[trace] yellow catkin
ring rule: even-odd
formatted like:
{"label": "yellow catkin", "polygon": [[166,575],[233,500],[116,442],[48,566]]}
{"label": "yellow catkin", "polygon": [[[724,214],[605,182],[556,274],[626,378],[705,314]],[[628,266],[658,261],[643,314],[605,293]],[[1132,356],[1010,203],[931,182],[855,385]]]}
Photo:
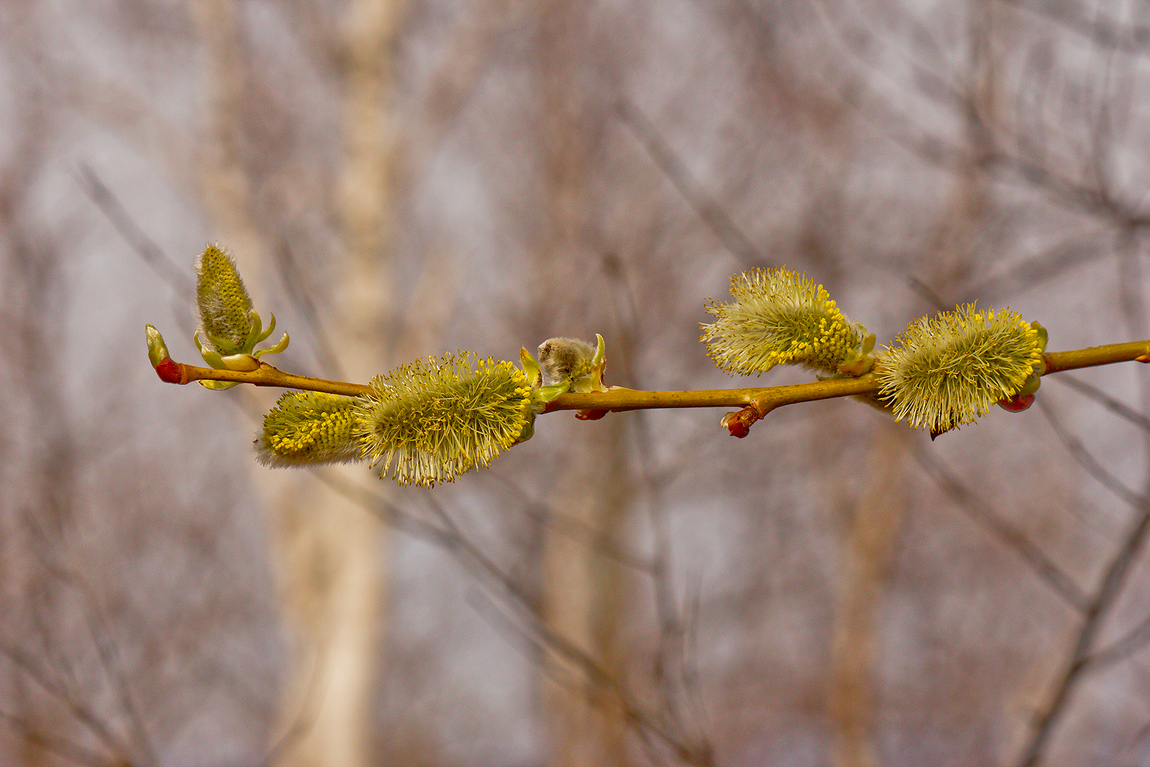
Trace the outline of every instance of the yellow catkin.
{"label": "yellow catkin", "polygon": [[732,303],[724,304],[711,299],[704,310],[716,317],[715,323],[703,324],[702,341],[708,344],[708,354],[722,370],[743,375],[765,372],[777,365],[796,364],[827,373],[835,373],[843,362],[860,347],[865,333],[861,326],[849,321],[823,287],[785,268],[755,269],[733,276],[731,282]]}
{"label": "yellow catkin", "polygon": [[914,428],[928,429],[933,434],[939,434],[972,422],[986,414],[995,403],[1016,393],[1040,362],[1043,345],[1039,332],[1016,313],[1008,309],[979,311],[972,303],[930,318],[915,320],[896,340],[895,346],[887,349],[877,367],[881,399],[891,404],[896,420],[905,420]]}
{"label": "yellow catkin", "polygon": [[440,358],[430,357],[398,368],[371,381],[373,392],[364,399],[359,411],[365,454],[382,476],[390,475],[402,485],[430,486],[454,480],[457,476],[478,467],[484,467],[519,440],[531,423],[531,388],[523,372],[508,362],[477,359],[469,351]]}
{"label": "yellow catkin", "polygon": [[267,466],[301,466],[362,460],[362,447],[359,435],[357,398],[314,392],[286,392],[265,417],[262,428],[256,439],[257,458]]}

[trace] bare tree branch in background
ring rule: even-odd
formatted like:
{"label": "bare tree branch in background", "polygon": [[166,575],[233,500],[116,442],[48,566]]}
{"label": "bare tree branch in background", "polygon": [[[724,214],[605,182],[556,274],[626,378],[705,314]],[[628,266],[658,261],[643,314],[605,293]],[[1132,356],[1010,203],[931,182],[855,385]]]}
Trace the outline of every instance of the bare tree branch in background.
{"label": "bare tree branch in background", "polygon": [[1095,479],[1134,510],[1136,518],[1104,570],[1098,587],[1084,606],[1082,623],[1073,646],[1064,662],[1047,700],[1040,709],[1031,735],[1024,747],[1017,763],[1022,767],[1034,767],[1043,757],[1046,746],[1068,706],[1068,702],[1084,671],[1089,668],[1092,649],[1105,620],[1127,584],[1131,569],[1144,548],[1150,529],[1150,500],[1129,490],[1101,466],[1079,441],[1067,432],[1048,406],[1042,404],[1043,412],[1059,439]]}
{"label": "bare tree branch in background", "polygon": [[656,164],[736,260],[744,266],[752,266],[762,261],[755,247],[744,233],[731,219],[720,204],[704,191],[700,184],[692,177],[688,168],[667,143],[650,121],[632,101],[624,99],[618,102],[617,108],[619,119],[632,131]]}
{"label": "bare tree branch in background", "polygon": [[1027,537],[1004,520],[988,505],[966,486],[936,458],[925,451],[916,451],[915,456],[920,464],[957,502],[957,506],[973,520],[984,527],[1002,543],[1015,552],[1035,573],[1047,585],[1077,612],[1085,612],[1089,604],[1087,596],[1068,574],[1048,557]]}
{"label": "bare tree branch in background", "polygon": [[1142,56],[1150,54],[1150,26],[1135,24],[1125,25],[1106,17],[1100,8],[1091,13],[1080,11],[1072,4],[1035,3],[1024,0],[997,0],[1004,5],[1022,10],[1039,17],[1047,18],[1088,39],[1100,48]]}

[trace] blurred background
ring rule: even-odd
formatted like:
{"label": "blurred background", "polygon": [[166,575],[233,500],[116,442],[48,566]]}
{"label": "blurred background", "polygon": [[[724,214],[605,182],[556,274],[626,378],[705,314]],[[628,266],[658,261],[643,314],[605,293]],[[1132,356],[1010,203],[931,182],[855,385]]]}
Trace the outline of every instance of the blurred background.
{"label": "blurred background", "polygon": [[[177,361],[195,362],[192,260],[211,241],[231,248],[262,316],[273,313],[293,343],[273,364],[292,372],[359,381],[415,358],[466,349],[509,361],[553,335],[607,338],[609,383],[655,390],[743,386],[712,367],[698,338],[706,297],[726,300],[732,273],[783,263],[824,284],[845,312],[888,343],[910,320],[965,301],[1012,308],[1048,327],[1052,351],[1149,337],[1146,281],[1150,178],[1150,10],[1145,3],[1024,0],[921,2],[370,0],[5,0],[0,15],[0,765],[570,766],[583,765],[1130,765],[1150,763],[1150,574],[1143,543],[1150,528],[1149,372],[1135,363],[1051,376],[1025,415],[1001,412],[935,441],[851,400],[810,403],[774,412],[742,441],[727,436],[717,410],[633,412],[585,423],[564,412],[540,417],[534,439],[451,485],[423,491],[379,481],[366,466],[284,472],[255,464],[250,440],[277,391],[163,386],[146,361],[144,323],[159,327]],[[808,381],[802,371],[774,370],[753,384]]]}

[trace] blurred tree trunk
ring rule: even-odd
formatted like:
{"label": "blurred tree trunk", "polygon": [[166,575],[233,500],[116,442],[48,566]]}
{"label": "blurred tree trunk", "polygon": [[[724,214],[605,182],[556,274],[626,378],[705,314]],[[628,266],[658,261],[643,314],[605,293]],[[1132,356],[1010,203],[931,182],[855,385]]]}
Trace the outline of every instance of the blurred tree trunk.
{"label": "blurred tree trunk", "polygon": [[[312,483],[321,515],[299,503],[293,508],[287,544],[300,557],[288,556],[297,569],[297,586],[289,598],[303,611],[300,627],[306,643],[318,652],[314,671],[299,666],[295,689],[312,698],[311,719],[291,762],[300,767],[371,764],[370,745],[375,725],[372,707],[383,663],[384,608],[388,593],[386,567],[390,530],[359,506]],[[394,307],[393,276],[395,141],[391,111],[393,86],[392,56],[405,5],[399,0],[353,0],[346,9],[342,35],[344,153],[337,183],[338,213],[346,258],[334,305],[340,307],[338,349],[348,380],[365,381],[390,367],[382,348]],[[366,481],[362,467],[333,467],[343,483],[354,484]],[[391,487],[378,482],[372,489],[381,495]]]}
{"label": "blurred tree trunk", "polygon": [[[270,502],[284,613],[289,625],[291,649],[280,718],[287,740],[282,763],[307,767],[336,764],[347,767],[369,764],[376,686],[382,664],[381,641],[387,586],[388,529],[362,508],[304,474],[256,469],[259,482]],[[391,57],[402,14],[402,3],[391,0],[352,0],[347,9],[340,46],[344,88],[344,153],[338,181],[337,211],[346,258],[334,303],[345,311],[339,319],[339,353],[349,379],[363,381],[386,369],[381,347],[392,311],[391,270],[393,231],[394,126],[390,118],[392,84]],[[213,105],[203,176],[205,191],[224,241],[241,257],[243,273],[259,276],[268,249],[255,222],[238,140],[245,103],[242,53],[231,0],[197,0],[195,8],[211,61]],[[328,469],[340,483],[364,482],[362,467]]]}
{"label": "blurred tree trunk", "polygon": [[[876,636],[882,588],[890,568],[900,511],[906,506],[904,468],[911,433],[899,425],[889,425],[878,433],[874,454],[879,465],[870,471],[872,482],[861,504],[852,512],[847,544],[845,577],[838,608],[833,653],[833,673],[830,711],[836,726],[834,761],[835,767],[870,767],[879,763],[874,746],[875,730]],[[992,202],[988,179],[981,169],[982,159],[989,150],[983,121],[993,121],[997,108],[995,71],[990,58],[991,8],[980,0],[968,3],[969,42],[965,94],[969,102],[964,126],[969,160],[955,177],[948,204],[942,209],[929,256],[922,265],[924,280],[945,305],[936,308],[947,309],[955,287],[968,278],[975,263],[972,246],[982,229],[982,219]]]}
{"label": "blurred tree trunk", "polygon": [[591,656],[608,677],[608,685],[589,679],[586,671],[559,653],[547,652],[543,659],[543,693],[550,744],[550,764],[554,767],[585,767],[626,764],[624,737],[626,725],[619,702],[610,685],[624,685],[626,676],[618,636],[620,616],[627,599],[622,567],[608,555],[605,544],[618,539],[628,493],[628,480],[621,468],[623,425],[606,423],[596,424],[594,445],[581,440],[570,445],[571,461],[550,507],[544,555],[543,618],[547,629]]}
{"label": "blurred tree trunk", "polygon": [[874,745],[876,729],[877,643],[876,632],[880,624],[879,613],[891,565],[902,511],[905,507],[905,469],[909,431],[901,424],[883,424],[875,431],[869,470],[861,476],[869,478],[867,486],[862,488],[849,484],[837,487],[846,516],[847,532],[843,554],[843,575],[837,601],[831,653],[831,680],[828,707],[834,729],[832,764],[838,767],[874,767],[879,764]]}
{"label": "blurred tree trunk", "polygon": [[[622,683],[624,674],[617,640],[619,620],[625,596],[621,568],[606,554],[604,542],[615,540],[622,518],[627,489],[621,420],[610,416],[566,446],[571,460],[557,482],[557,493],[552,499],[544,544],[542,615],[546,629],[577,647],[595,661],[614,683]],[[584,58],[580,36],[585,32],[584,9],[579,5],[545,0],[540,3],[536,59],[539,69],[544,220],[536,270],[556,281],[588,278],[588,265],[579,257],[580,237],[587,206],[586,170],[590,119],[574,69]],[[585,767],[623,764],[625,723],[615,694],[559,653],[544,652],[541,680],[549,745],[549,763],[555,767]],[[550,328],[547,335],[578,335],[575,328]]]}

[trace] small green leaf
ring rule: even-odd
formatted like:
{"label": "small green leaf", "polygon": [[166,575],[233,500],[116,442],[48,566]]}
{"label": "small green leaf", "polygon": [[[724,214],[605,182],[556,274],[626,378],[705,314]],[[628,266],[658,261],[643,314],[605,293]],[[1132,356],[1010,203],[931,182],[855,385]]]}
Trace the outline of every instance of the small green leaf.
{"label": "small green leaf", "polygon": [[146,324],[146,334],[149,357],[149,359],[153,367],[159,366],[163,360],[171,358],[163,338],[159,331],[150,324]]}

